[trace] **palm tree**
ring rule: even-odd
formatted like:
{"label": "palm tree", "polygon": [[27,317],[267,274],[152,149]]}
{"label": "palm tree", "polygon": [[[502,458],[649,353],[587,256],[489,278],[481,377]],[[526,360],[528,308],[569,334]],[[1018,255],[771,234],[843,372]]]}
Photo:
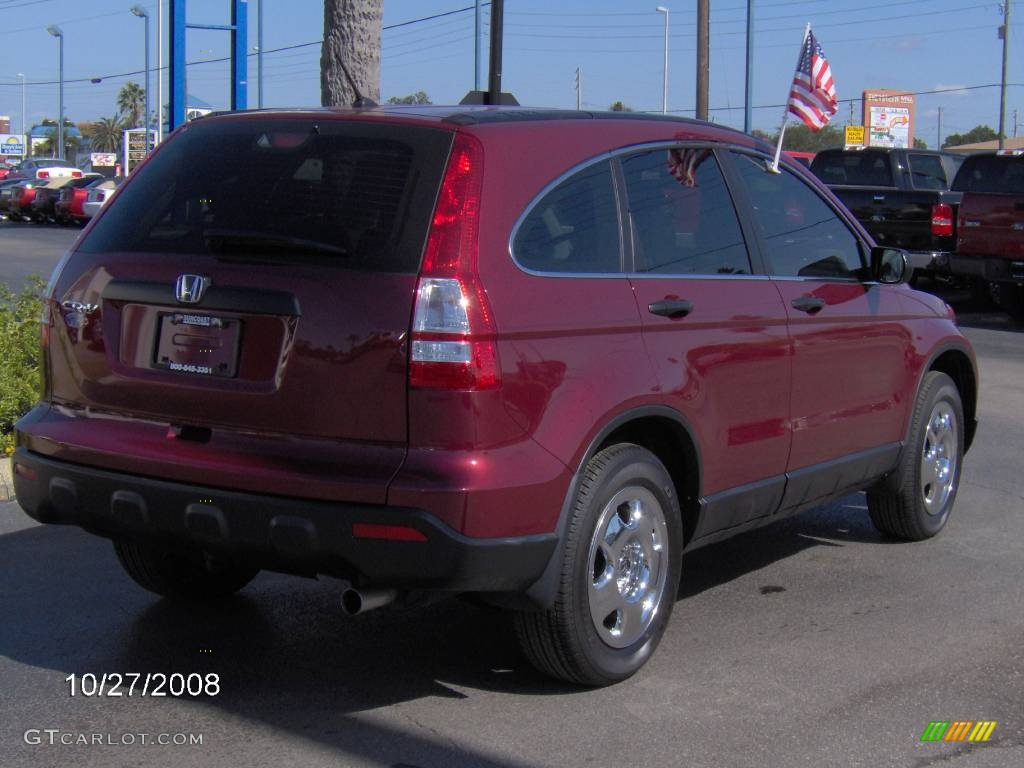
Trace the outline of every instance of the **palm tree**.
{"label": "palm tree", "polygon": [[352,85],[343,70],[347,70],[360,95],[376,101],[380,100],[381,42],[383,0],[324,0],[324,39],[321,58],[321,99],[324,106],[350,106],[356,98]]}
{"label": "palm tree", "polygon": [[129,127],[139,126],[142,120],[145,101],[145,90],[137,83],[130,81],[123,86],[118,93],[117,102],[118,109],[125,117],[125,121]]}
{"label": "palm tree", "polygon": [[117,115],[101,118],[92,125],[88,132],[89,137],[95,150],[101,152],[111,152],[116,153],[120,152],[122,146],[124,125]]}

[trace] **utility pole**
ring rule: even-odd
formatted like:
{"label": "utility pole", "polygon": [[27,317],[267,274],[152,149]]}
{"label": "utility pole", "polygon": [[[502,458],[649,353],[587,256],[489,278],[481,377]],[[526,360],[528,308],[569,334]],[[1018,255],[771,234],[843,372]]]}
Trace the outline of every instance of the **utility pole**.
{"label": "utility pole", "polygon": [[580,67],[576,67],[576,107],[577,111],[581,111],[582,95],[582,71]]}
{"label": "utility pole", "polygon": [[1013,120],[1014,124],[1013,131],[1013,137],[1015,138],[1017,137],[1018,123],[1018,110],[1015,108],[1013,111]]}
{"label": "utility pole", "polygon": [[697,0],[697,71],[696,94],[696,119],[708,120],[709,61],[709,0]]}
{"label": "utility pole", "polygon": [[257,23],[258,27],[257,50],[257,94],[258,108],[263,109],[263,86],[264,78],[263,55],[264,50],[263,35],[264,22],[263,11],[263,0],[257,0]]}
{"label": "utility pole", "polygon": [[1001,34],[1003,43],[1001,87],[1000,94],[1000,112],[998,146],[1001,149],[1005,148],[1006,87],[1007,81],[1008,57],[1010,30],[1010,10],[1011,0],[1003,0],[1002,10],[1003,14],[1003,25],[1001,29]]}
{"label": "utility pole", "polygon": [[474,91],[480,91],[480,80],[479,76],[480,70],[480,46],[481,24],[481,5],[480,0],[476,0],[475,4],[474,39]]}
{"label": "utility pole", "polygon": [[656,7],[656,12],[664,14],[664,50],[663,73],[663,98],[662,113],[667,115],[668,79],[669,47],[669,8],[660,5]]}
{"label": "utility pole", "polygon": [[938,109],[938,117],[937,140],[937,144],[936,148],[941,150],[942,146],[942,108],[941,105]]}
{"label": "utility pole", "polygon": [[747,0],[746,52],[745,106],[744,111],[744,132],[750,134],[752,127],[752,104],[754,28],[753,29],[754,0]]}
{"label": "utility pole", "polygon": [[156,80],[157,86],[156,90],[157,96],[157,127],[156,132],[157,144],[161,143],[163,138],[163,126],[164,122],[163,111],[163,0],[158,0],[157,5],[157,75]]}

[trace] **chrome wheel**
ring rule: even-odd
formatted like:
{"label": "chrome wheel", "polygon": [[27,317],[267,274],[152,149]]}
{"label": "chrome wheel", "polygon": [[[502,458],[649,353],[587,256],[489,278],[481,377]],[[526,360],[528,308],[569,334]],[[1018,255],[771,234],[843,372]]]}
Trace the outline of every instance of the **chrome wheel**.
{"label": "chrome wheel", "polygon": [[951,406],[947,401],[940,401],[935,404],[926,426],[920,462],[920,488],[925,508],[928,514],[933,516],[941,514],[956,482],[958,444],[957,421]]}
{"label": "chrome wheel", "polygon": [[588,600],[593,625],[602,641],[614,648],[625,648],[641,638],[656,616],[665,591],[669,565],[669,542],[664,510],[653,493],[639,486],[629,486],[616,493],[600,513],[590,544],[588,558]]}

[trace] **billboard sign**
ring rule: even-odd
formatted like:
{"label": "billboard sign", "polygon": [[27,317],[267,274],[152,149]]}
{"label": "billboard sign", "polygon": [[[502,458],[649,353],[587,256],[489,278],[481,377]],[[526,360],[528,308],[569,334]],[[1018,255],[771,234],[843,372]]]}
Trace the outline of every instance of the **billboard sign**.
{"label": "billboard sign", "polygon": [[116,153],[91,153],[90,157],[91,163],[94,167],[114,167],[117,162],[117,157]]}
{"label": "billboard sign", "polygon": [[[147,156],[146,129],[129,129],[124,132],[124,171],[126,176],[139,163]],[[149,148],[151,151],[156,143],[156,131],[150,129]]]}
{"label": "billboard sign", "polygon": [[915,98],[912,93],[888,90],[865,90],[863,94],[864,116],[864,125],[867,129],[866,146],[898,148],[913,148],[914,128]]}
{"label": "billboard sign", "polygon": [[24,137],[20,135],[10,134],[0,134],[0,156],[24,156],[25,152],[25,146]]}

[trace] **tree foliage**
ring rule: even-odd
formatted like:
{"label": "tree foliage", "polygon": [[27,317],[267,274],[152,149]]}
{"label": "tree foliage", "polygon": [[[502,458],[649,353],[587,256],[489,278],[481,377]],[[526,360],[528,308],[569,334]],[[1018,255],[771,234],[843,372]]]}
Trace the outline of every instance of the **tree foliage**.
{"label": "tree foliage", "polygon": [[13,425],[38,399],[41,384],[39,352],[39,320],[42,309],[41,295],[44,288],[43,282],[39,277],[33,276],[20,294],[15,294],[4,284],[0,282],[0,456],[13,451]]}
{"label": "tree foliage", "polygon": [[104,117],[99,119],[88,128],[86,135],[91,140],[94,151],[120,153],[123,142],[123,133],[125,126],[120,117],[116,115],[112,117]]}
{"label": "tree foliage", "polygon": [[117,98],[117,106],[128,127],[136,127],[141,125],[145,106],[145,89],[133,81],[129,81],[119,90]]}
{"label": "tree foliage", "polygon": [[924,140],[918,137],[915,137],[913,143],[913,149],[927,149],[928,145]]}
{"label": "tree foliage", "polygon": [[948,147],[996,140],[1000,137],[997,132],[987,125],[979,125],[962,134],[950,134],[944,142],[944,146]]}
{"label": "tree foliage", "polygon": [[633,112],[633,109],[620,100],[613,103],[609,106],[609,110],[612,111]]}
{"label": "tree foliage", "polygon": [[417,91],[415,93],[400,97],[393,96],[387,99],[387,104],[403,104],[426,105],[432,104],[429,95],[423,91]]}

